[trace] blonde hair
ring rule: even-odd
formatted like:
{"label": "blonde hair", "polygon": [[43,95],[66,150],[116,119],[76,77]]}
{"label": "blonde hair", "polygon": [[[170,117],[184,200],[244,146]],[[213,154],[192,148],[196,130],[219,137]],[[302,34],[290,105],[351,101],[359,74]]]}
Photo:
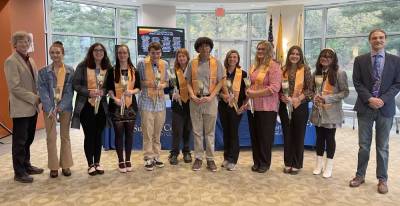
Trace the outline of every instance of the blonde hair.
{"label": "blonde hair", "polygon": [[11,42],[13,46],[15,46],[19,40],[28,39],[29,44],[31,44],[32,40],[30,35],[25,31],[18,31],[14,33],[13,33],[11,38]]}
{"label": "blonde hair", "polygon": [[270,60],[273,59],[274,51],[273,52],[273,47],[271,43],[265,40],[262,41],[258,43],[256,48],[257,48],[261,45],[265,45],[266,46],[266,50],[264,51],[264,55],[265,54],[263,59],[259,59],[255,54],[254,63],[255,68],[259,67],[261,65],[269,65]]}

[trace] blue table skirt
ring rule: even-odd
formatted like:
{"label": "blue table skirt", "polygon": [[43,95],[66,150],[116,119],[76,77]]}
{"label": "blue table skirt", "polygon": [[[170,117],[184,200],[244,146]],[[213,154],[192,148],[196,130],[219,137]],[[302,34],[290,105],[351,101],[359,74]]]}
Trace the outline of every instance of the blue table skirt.
{"label": "blue table skirt", "polygon": [[[166,113],[166,120],[161,136],[161,146],[163,150],[170,150],[172,142],[172,125],[171,127],[172,112],[171,108],[167,108]],[[241,122],[239,126],[239,131],[240,147],[251,147],[251,143],[249,131],[247,113],[244,113],[242,117]],[[102,135],[103,141],[103,146],[105,150],[115,149],[115,137],[113,128],[105,128]],[[138,115],[134,129],[133,149],[137,150],[141,150],[143,145],[142,134],[140,124],[140,115]],[[310,122],[308,122],[306,130],[304,145],[309,146],[315,146],[316,139],[316,135],[315,128]],[[223,150],[223,135],[221,122],[217,119],[215,134],[215,150]],[[283,136],[280,121],[278,117],[278,119],[275,130],[274,145],[283,145]],[[193,150],[193,138],[190,138],[191,143],[191,147]]]}

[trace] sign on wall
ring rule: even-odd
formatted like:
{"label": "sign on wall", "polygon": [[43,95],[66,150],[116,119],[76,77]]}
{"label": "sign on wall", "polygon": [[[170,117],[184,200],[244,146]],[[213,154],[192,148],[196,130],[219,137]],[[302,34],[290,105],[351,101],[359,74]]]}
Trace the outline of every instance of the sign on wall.
{"label": "sign on wall", "polygon": [[148,55],[148,47],[151,42],[159,42],[162,46],[162,58],[173,58],[176,51],[180,48],[185,48],[185,38],[184,29],[172,28],[158,27],[154,27],[138,26],[137,29],[138,55]]}

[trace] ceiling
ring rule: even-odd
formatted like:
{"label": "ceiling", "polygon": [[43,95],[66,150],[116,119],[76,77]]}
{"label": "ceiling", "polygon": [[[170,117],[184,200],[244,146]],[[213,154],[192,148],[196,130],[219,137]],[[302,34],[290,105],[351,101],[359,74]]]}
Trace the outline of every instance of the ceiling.
{"label": "ceiling", "polygon": [[193,10],[213,10],[218,7],[221,7],[227,10],[249,10],[264,9],[269,6],[289,5],[302,4],[306,6],[315,6],[324,5],[339,4],[353,2],[359,2],[363,0],[250,0],[246,1],[242,0],[181,0],[88,0],[84,2],[98,2],[107,4],[110,3],[114,5],[139,6],[143,4],[167,5],[174,6],[178,9]]}

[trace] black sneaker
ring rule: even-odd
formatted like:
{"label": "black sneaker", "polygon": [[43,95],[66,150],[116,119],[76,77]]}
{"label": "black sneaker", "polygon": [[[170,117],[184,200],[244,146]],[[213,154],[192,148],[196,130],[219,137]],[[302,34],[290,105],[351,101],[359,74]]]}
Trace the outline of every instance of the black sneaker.
{"label": "black sneaker", "polygon": [[172,165],[177,165],[178,164],[178,160],[177,156],[178,155],[170,154],[168,158],[169,159],[169,163]]}
{"label": "black sneaker", "polygon": [[14,180],[18,182],[25,183],[31,183],[33,182],[33,178],[31,176],[27,175],[24,175],[20,176],[14,176]]}
{"label": "black sneaker", "polygon": [[185,163],[191,163],[192,161],[191,153],[189,152],[187,153],[183,153],[183,159]]}
{"label": "black sneaker", "polygon": [[153,171],[154,168],[153,161],[149,159],[150,160],[145,160],[144,165],[145,169],[148,171]]}
{"label": "black sneaker", "polygon": [[30,175],[41,174],[45,171],[41,168],[39,168],[31,165],[31,166],[26,167],[26,172]]}
{"label": "black sneaker", "polygon": [[155,166],[159,168],[163,168],[164,167],[164,163],[160,161],[160,160],[155,158],[153,161],[154,166]]}

